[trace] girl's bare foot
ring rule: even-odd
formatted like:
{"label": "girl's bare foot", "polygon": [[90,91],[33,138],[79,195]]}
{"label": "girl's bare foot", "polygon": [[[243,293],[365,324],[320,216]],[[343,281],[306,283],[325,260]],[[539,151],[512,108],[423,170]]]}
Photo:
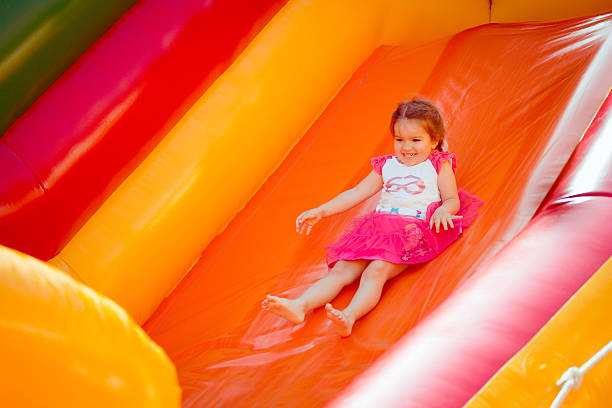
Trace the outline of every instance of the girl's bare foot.
{"label": "girl's bare foot", "polygon": [[332,306],[329,302],[325,307],[326,312],[328,317],[331,321],[335,329],[341,337],[346,337],[351,334],[354,320],[341,311],[332,307]]}
{"label": "girl's bare foot", "polygon": [[299,301],[268,295],[266,297],[262,302],[261,305],[263,309],[276,314],[296,324],[300,323],[304,321],[305,313],[304,306]]}

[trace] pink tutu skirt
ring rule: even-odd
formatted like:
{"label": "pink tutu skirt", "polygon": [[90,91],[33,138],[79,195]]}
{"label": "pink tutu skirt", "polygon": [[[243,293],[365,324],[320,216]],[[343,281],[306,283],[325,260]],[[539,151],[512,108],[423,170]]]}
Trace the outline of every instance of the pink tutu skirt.
{"label": "pink tutu skirt", "polygon": [[384,212],[375,212],[356,218],[351,224],[347,232],[334,243],[327,247],[327,262],[329,269],[339,260],[382,260],[398,264],[413,264],[426,262],[434,258],[461,235],[462,229],[470,225],[478,213],[478,209],[483,201],[463,190],[459,190],[459,196],[461,207],[457,214],[464,217],[453,221],[455,227],[444,230],[441,226],[439,234],[429,228],[429,221],[434,211],[440,206],[442,202],[435,202],[429,205],[425,221],[415,217]]}

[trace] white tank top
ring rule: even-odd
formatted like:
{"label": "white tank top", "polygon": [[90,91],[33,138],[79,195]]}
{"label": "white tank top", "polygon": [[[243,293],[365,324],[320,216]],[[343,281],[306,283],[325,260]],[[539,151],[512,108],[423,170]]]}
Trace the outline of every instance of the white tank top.
{"label": "white tank top", "polygon": [[427,208],[432,202],[441,201],[437,180],[438,176],[432,163],[429,159],[412,166],[403,165],[396,156],[391,156],[382,167],[383,186],[379,203],[376,208],[376,212],[387,212],[413,216],[425,220]]}

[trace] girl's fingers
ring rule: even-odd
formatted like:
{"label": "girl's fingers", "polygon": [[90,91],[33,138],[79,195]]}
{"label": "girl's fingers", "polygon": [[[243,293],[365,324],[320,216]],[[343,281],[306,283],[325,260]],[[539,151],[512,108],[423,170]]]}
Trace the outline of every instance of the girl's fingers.
{"label": "girl's fingers", "polygon": [[306,233],[306,235],[309,235],[312,229],[313,225],[317,223],[320,219],[322,217],[313,217],[315,218],[311,218],[301,219],[299,222],[296,227],[296,231],[301,234]]}
{"label": "girl's fingers", "polygon": [[296,230],[298,230],[303,222],[303,213],[296,218]]}
{"label": "girl's fingers", "polygon": [[430,229],[433,229],[435,224],[435,229],[437,233],[440,231],[440,224],[442,224],[444,230],[448,230],[448,226],[454,229],[454,224],[452,220],[455,219],[460,219],[464,216],[453,215],[449,215],[445,217],[437,215],[433,215],[430,220]]}

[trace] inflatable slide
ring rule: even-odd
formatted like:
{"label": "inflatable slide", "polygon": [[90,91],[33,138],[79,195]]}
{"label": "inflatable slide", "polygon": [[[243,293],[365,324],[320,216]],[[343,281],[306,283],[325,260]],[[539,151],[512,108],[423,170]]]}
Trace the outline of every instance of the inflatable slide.
{"label": "inflatable slide", "polygon": [[[142,0],[138,2],[83,2],[90,7],[72,11],[73,1],[31,1],[11,10],[10,29],[1,30],[0,83],[26,111],[18,118],[7,110],[5,131],[0,138],[0,330],[5,372],[0,390],[14,406],[353,407],[486,407],[550,404],[555,397],[556,382],[568,367],[581,364],[611,339],[592,335],[598,324],[576,325],[572,346],[560,339],[559,319],[577,320],[576,310],[592,309],[596,317],[608,306],[592,298],[605,294],[612,238],[604,223],[612,214],[612,95],[612,2],[601,0],[583,2],[447,1],[430,4],[403,1],[243,0]],[[303,324],[293,325],[259,308],[266,293],[295,296],[326,273],[325,246],[335,240],[354,216],[369,210],[376,197],[345,213],[323,220],[309,237],[295,234],[295,215],[353,186],[369,172],[369,158],[390,152],[389,117],[398,102],[416,95],[435,101],[445,117],[449,147],[458,157],[457,184],[485,200],[477,220],[437,259],[408,269],[386,285],[380,305],[357,323],[350,338],[337,337],[321,309],[311,313]],[[71,65],[56,80],[28,90],[3,73],[36,60],[37,52],[63,54],[60,66]],[[592,370],[588,388],[570,392],[565,405],[604,402],[611,384],[603,369]],[[88,43],[78,55],[55,38],[67,30]],[[115,22],[104,33],[82,35],[67,23],[79,19],[79,27],[108,27],[110,14]],[[531,375],[546,374],[539,389],[521,368],[528,359]],[[344,289],[334,303],[345,306],[356,289],[354,285]],[[599,270],[583,296],[573,295]]]}

